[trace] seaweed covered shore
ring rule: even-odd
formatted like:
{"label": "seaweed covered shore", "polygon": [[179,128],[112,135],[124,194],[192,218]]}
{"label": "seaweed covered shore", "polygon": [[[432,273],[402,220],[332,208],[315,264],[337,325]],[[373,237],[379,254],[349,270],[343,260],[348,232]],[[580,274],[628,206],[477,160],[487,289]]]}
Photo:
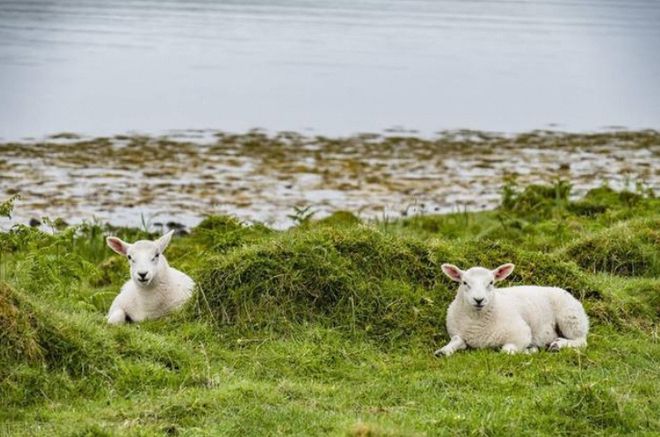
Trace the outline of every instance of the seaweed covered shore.
{"label": "seaweed covered shore", "polygon": [[239,134],[211,131],[194,131],[168,136],[121,135],[101,138],[85,138],[72,134],[61,134],[47,139],[0,144],[0,199],[21,192],[22,198],[13,223],[39,223],[43,216],[60,217],[70,223],[95,220],[126,226],[175,222],[192,228],[206,215],[230,215],[282,229],[295,223],[290,217],[292,209],[313,206],[319,218],[341,209],[351,211],[363,219],[400,218],[417,214],[443,213],[466,209],[472,211],[491,209],[497,206],[503,175],[516,176],[521,185],[537,184],[559,177],[570,180],[576,198],[605,183],[618,190],[634,189],[637,182],[660,193],[660,133],[656,131],[621,131],[581,134],[541,131],[510,135],[473,131],[443,132],[432,138],[421,138],[403,134],[367,134],[338,138],[306,136],[291,132],[269,133],[256,130]]}
{"label": "seaweed covered shore", "polygon": [[[194,299],[182,312],[158,321],[115,327],[105,325],[104,314],[127,274],[126,262],[105,247],[104,237],[109,231],[129,240],[153,236],[149,229],[111,228],[95,224],[63,226],[51,233],[19,224],[0,235],[0,434],[15,435],[260,435],[283,434],[306,435],[654,435],[660,432],[660,346],[657,333],[660,314],[660,202],[649,189],[623,191],[601,186],[574,199],[569,182],[559,181],[551,185],[501,185],[498,206],[488,211],[422,215],[388,220],[365,220],[343,210],[321,219],[299,215],[294,226],[284,231],[226,216],[208,216],[187,235],[175,238],[167,252],[171,264],[190,273],[199,285]],[[463,266],[479,264],[492,267],[507,261],[517,264],[509,284],[544,284],[564,287],[583,301],[592,323],[588,349],[512,356],[490,351],[469,351],[439,360],[431,352],[446,340],[444,315],[455,288],[440,272],[439,265],[447,261]],[[12,206],[4,204],[0,212],[9,213]]]}

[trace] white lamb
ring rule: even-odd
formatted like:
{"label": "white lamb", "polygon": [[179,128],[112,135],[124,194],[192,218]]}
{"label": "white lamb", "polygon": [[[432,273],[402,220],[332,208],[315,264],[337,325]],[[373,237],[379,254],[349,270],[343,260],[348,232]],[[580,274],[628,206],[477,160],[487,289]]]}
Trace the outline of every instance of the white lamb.
{"label": "white lamb", "polygon": [[170,242],[174,231],[170,231],[156,241],[141,240],[131,244],[127,243],[116,237],[110,237],[106,239],[108,246],[121,255],[126,256],[129,262],[131,279],[124,284],[119,294],[113,302],[108,313],[107,320],[109,324],[121,324],[125,322],[137,322],[147,319],[156,319],[182,306],[191,297],[194,284],[193,280],[181,271],[170,267],[163,253]]}
{"label": "white lamb", "polygon": [[492,271],[481,267],[474,267],[464,271],[451,264],[442,264],[442,270],[452,280],[460,283],[457,294],[447,311],[447,330],[451,339],[449,343],[435,352],[436,356],[448,356],[459,350],[467,348],[501,348],[502,352],[513,354],[519,352],[536,352],[539,347],[547,347],[553,352],[565,347],[581,348],[587,345],[586,339],[589,327],[588,319],[581,303],[565,290],[551,287],[523,286],[495,289],[494,284],[510,275],[514,268],[514,264],[505,264]]}

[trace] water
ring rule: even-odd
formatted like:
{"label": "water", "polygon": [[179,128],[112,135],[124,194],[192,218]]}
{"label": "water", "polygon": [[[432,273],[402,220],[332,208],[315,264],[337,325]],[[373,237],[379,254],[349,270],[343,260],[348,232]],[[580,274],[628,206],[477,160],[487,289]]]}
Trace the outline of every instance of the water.
{"label": "water", "polygon": [[0,0],[0,138],[40,137],[54,132],[71,131],[93,136],[135,131],[160,134],[172,129],[209,128],[240,131],[255,127],[341,135],[400,127],[428,134],[444,129],[467,128],[511,132],[548,127],[586,131],[616,125],[634,128],[660,128],[660,2],[651,0],[445,1],[338,0],[326,1],[278,0],[259,1],[89,0]]}

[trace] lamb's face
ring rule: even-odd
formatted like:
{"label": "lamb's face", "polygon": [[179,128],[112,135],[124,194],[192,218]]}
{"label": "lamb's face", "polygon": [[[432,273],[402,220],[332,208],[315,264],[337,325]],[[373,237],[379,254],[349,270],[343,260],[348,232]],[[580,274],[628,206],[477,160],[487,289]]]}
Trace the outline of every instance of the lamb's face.
{"label": "lamb's face", "polygon": [[109,246],[116,252],[128,258],[130,269],[130,274],[135,284],[141,287],[149,287],[156,277],[161,267],[165,262],[162,255],[170,241],[174,231],[171,231],[155,241],[141,240],[131,244],[127,243],[116,237],[108,237],[106,241]]}
{"label": "lamb's face", "polygon": [[161,262],[161,252],[157,244],[151,241],[141,240],[131,245],[127,252],[127,258],[129,262],[131,277],[138,286],[148,287],[156,276]]}
{"label": "lamb's face", "polygon": [[475,310],[479,311],[488,306],[492,301],[494,290],[494,277],[490,270],[480,267],[474,267],[462,273],[459,292],[465,303],[474,307]]}
{"label": "lamb's face", "polygon": [[449,277],[460,284],[458,290],[459,296],[465,304],[477,311],[480,311],[492,304],[495,291],[495,283],[506,278],[513,270],[514,264],[505,264],[494,270],[489,270],[482,267],[474,267],[464,271],[453,265],[449,264],[442,264],[442,271]]}

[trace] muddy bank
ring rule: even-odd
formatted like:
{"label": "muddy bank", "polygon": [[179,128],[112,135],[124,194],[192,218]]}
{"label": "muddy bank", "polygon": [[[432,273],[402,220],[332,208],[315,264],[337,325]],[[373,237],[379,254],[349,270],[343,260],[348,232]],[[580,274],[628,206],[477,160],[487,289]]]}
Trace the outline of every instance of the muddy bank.
{"label": "muddy bank", "polygon": [[570,180],[576,196],[605,183],[617,189],[634,189],[637,184],[660,191],[660,132],[653,131],[576,134],[537,132],[511,136],[469,131],[446,132],[431,140],[399,135],[361,135],[345,138],[308,137],[287,132],[270,135],[259,131],[237,134],[212,131],[190,131],[167,137],[119,136],[107,138],[82,138],[74,134],[61,134],[42,141],[0,144],[0,199],[18,193],[21,197],[11,222],[2,224],[27,223],[32,219],[61,217],[70,223],[95,220],[121,225],[138,226],[172,222],[192,226],[207,214],[232,214],[247,221],[259,221],[280,228],[291,225],[294,208],[310,207],[319,217],[340,209],[357,212],[364,218],[398,217],[413,214],[486,209],[497,205],[504,176],[515,175],[521,185],[548,181],[560,177]]}

